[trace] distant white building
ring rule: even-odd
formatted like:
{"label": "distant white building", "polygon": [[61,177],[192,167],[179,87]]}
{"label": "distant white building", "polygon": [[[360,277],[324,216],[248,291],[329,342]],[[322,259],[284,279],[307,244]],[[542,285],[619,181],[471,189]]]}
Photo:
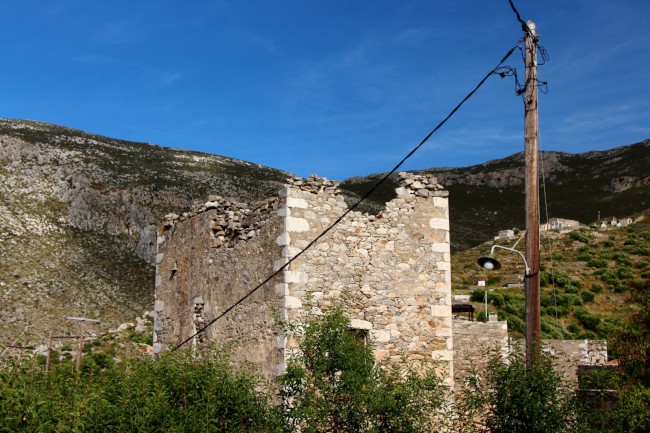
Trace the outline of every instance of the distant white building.
{"label": "distant white building", "polygon": [[513,229],[508,229],[510,230],[502,230],[498,232],[498,234],[495,238],[495,240],[501,240],[513,238],[515,237],[515,234]]}
{"label": "distant white building", "polygon": [[580,225],[579,221],[562,218],[550,218],[548,222],[544,224],[540,225],[540,231],[555,230],[559,230],[565,232],[574,230],[579,229]]}

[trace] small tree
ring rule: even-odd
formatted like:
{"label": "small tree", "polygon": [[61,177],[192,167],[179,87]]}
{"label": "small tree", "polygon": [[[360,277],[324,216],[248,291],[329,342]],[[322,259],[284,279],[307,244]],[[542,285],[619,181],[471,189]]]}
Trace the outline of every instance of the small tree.
{"label": "small tree", "polygon": [[286,373],[280,378],[282,405],[288,427],[305,433],[336,432],[415,432],[432,431],[434,421],[433,416],[443,406],[445,391],[432,369],[416,370],[413,366],[401,364],[376,364],[370,344],[350,330],[350,322],[341,311],[335,311],[325,317],[311,321],[304,328],[300,349],[288,365]]}
{"label": "small tree", "polygon": [[465,386],[458,394],[456,412],[458,416],[455,431],[464,432],[517,433],[561,433],[575,430],[575,416],[573,392],[568,383],[554,368],[552,358],[543,353],[531,368],[527,368],[524,355],[519,351],[510,354],[505,360],[498,352],[486,354],[489,358],[487,368],[475,371],[466,380]]}

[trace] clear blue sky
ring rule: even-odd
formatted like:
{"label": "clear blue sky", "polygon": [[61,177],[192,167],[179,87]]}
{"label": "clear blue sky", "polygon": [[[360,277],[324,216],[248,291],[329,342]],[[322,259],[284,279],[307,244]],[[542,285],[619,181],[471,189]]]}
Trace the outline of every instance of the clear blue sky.
{"label": "clear blue sky", "polygon": [[[0,0],[0,31],[2,47],[0,117],[32,119],[59,124],[117,138],[208,152],[256,162],[305,176],[313,173],[337,179],[389,170],[516,44],[522,33],[507,0],[402,1],[306,0],[172,1]],[[650,41],[648,0],[517,0],[516,4],[524,19],[534,19],[551,60],[539,69],[539,78],[548,81],[549,94],[540,96],[541,148],[577,153],[634,143],[650,137]],[[506,156],[523,149],[523,109],[511,79],[492,78],[405,167],[409,169],[448,166],[466,166]],[[523,75],[522,59],[515,55],[507,62]]]}

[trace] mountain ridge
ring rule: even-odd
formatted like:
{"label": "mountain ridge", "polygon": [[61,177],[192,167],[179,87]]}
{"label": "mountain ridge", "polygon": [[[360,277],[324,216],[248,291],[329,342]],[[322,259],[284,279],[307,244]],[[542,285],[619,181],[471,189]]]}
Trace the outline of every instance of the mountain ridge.
{"label": "mountain ridge", "polygon": [[[157,225],[163,215],[170,212],[182,213],[210,195],[216,194],[251,204],[278,190],[291,175],[283,171],[223,156],[114,139],[69,128],[35,121],[0,119],[0,299],[5,307],[0,312],[0,342],[11,342],[28,327],[28,332],[42,337],[48,332],[77,332],[63,317],[88,315],[100,318],[106,328],[131,320],[153,306],[153,271]],[[650,167],[650,141],[608,151],[592,152],[584,159],[579,154],[545,153],[549,176],[546,180],[567,189],[560,206],[553,204],[552,215],[577,219],[584,222],[596,220],[595,203],[601,205],[602,215],[627,215],[648,208],[648,177],[643,167]],[[435,174],[450,192],[452,244],[455,251],[489,240],[500,229],[520,226],[523,219],[522,157],[516,155],[465,168],[436,168],[417,171]],[[379,180],[377,174],[345,180],[341,185],[348,202],[354,202]],[[395,182],[390,178],[361,208],[378,213],[394,193]],[[571,194],[584,194],[590,212],[575,210],[576,201]],[[598,177],[588,176],[598,166]]]}

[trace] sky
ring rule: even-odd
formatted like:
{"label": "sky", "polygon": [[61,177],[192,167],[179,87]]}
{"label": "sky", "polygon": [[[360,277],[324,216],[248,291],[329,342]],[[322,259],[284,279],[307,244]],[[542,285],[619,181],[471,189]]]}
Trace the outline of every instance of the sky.
{"label": "sky", "polygon": [[[0,1],[0,42],[2,47],[0,117],[35,120],[62,125],[115,138],[206,152],[246,160],[305,176],[314,173],[334,180],[388,171],[425,137],[522,37],[522,31],[507,0],[372,0],[244,0],[232,1],[108,0]],[[515,0],[523,20],[533,19],[550,59],[538,68],[539,79],[548,82],[548,92],[539,98],[540,149],[574,153],[611,148],[650,139],[650,33],[647,28],[650,6],[649,0]],[[523,151],[523,101],[515,93],[513,78],[493,76],[402,168],[466,167]],[[524,77],[523,63],[518,51],[505,62]]]}

